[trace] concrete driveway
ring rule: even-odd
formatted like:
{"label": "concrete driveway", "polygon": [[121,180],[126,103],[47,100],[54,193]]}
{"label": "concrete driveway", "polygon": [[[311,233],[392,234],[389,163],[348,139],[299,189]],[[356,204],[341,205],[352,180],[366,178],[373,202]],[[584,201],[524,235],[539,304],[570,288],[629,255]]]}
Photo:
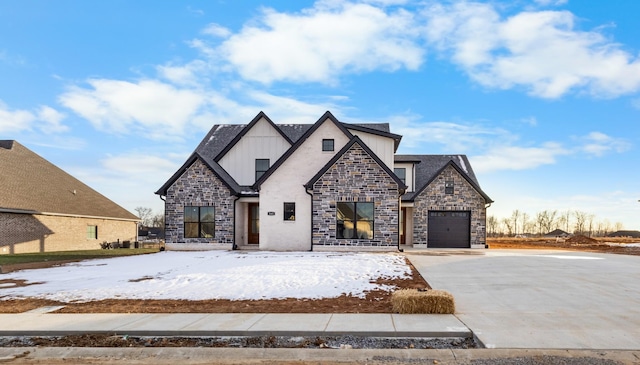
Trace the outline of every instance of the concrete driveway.
{"label": "concrete driveway", "polygon": [[455,296],[457,317],[470,328],[488,348],[616,349],[640,349],[640,256],[632,256],[578,252],[542,250],[450,250],[428,251],[407,251],[408,258],[433,288],[447,290]]}

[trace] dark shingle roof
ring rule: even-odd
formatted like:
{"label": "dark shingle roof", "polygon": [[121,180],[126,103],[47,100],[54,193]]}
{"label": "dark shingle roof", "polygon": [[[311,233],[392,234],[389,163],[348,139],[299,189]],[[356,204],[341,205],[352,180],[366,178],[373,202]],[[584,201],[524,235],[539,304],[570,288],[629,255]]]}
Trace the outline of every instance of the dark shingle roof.
{"label": "dark shingle roof", "polygon": [[415,184],[414,191],[406,193],[402,198],[410,201],[414,199],[449,163],[453,163],[468,179],[471,183],[486,200],[491,201],[481,189],[474,172],[470,164],[466,155],[395,155],[394,160],[399,163],[402,162],[410,162],[415,163]]}
{"label": "dark shingle roof", "polygon": [[140,220],[136,216],[38,155],[15,141],[2,140],[0,144],[0,195],[0,208],[9,210],[97,217],[132,220]]}

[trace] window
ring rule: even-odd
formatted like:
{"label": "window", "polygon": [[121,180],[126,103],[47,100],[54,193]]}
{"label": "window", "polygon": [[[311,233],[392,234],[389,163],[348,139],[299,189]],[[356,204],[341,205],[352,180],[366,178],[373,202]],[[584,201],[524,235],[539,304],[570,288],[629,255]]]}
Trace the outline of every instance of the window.
{"label": "window", "polygon": [[397,177],[406,185],[406,168],[394,168],[394,172]]}
{"label": "window", "polygon": [[255,177],[256,181],[269,169],[270,161],[269,159],[256,159],[255,162]]}
{"label": "window", "polygon": [[290,203],[285,202],[284,205],[284,220],[287,221],[295,221],[295,203],[289,202]]}
{"label": "window", "polygon": [[445,183],[445,194],[454,194],[454,181],[452,180],[446,180]]}
{"label": "window", "polygon": [[88,225],[87,228],[86,232],[87,234],[87,239],[97,239],[98,237],[98,227],[95,225]]}
{"label": "window", "polygon": [[370,202],[337,202],[337,228],[336,237],[339,239],[373,239],[374,235],[374,203]]}
{"label": "window", "polygon": [[322,142],[322,151],[334,151],[334,139],[323,139]]}
{"label": "window", "polygon": [[214,207],[196,206],[184,206],[184,238],[213,238],[215,230],[215,222]]}

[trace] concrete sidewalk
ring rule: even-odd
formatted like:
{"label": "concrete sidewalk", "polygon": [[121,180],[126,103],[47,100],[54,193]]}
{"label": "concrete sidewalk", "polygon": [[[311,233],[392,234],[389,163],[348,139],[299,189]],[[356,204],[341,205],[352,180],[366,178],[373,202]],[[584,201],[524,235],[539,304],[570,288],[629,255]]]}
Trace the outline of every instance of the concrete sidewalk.
{"label": "concrete sidewalk", "polygon": [[331,336],[346,335],[380,337],[472,337],[472,332],[453,315],[347,314],[244,314],[240,313],[204,314],[188,314],[184,313],[168,314],[65,314],[43,313],[22,313],[20,314],[0,314],[0,336],[47,336],[92,333],[115,333],[136,336],[259,336],[263,335],[286,336]]}

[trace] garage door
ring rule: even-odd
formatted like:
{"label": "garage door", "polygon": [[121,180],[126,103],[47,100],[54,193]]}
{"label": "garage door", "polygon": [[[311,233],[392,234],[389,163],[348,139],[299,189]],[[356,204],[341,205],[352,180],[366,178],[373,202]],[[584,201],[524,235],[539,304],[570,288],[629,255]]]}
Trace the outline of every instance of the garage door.
{"label": "garage door", "polygon": [[470,248],[470,212],[466,211],[430,211],[428,221],[428,247],[433,248]]}

